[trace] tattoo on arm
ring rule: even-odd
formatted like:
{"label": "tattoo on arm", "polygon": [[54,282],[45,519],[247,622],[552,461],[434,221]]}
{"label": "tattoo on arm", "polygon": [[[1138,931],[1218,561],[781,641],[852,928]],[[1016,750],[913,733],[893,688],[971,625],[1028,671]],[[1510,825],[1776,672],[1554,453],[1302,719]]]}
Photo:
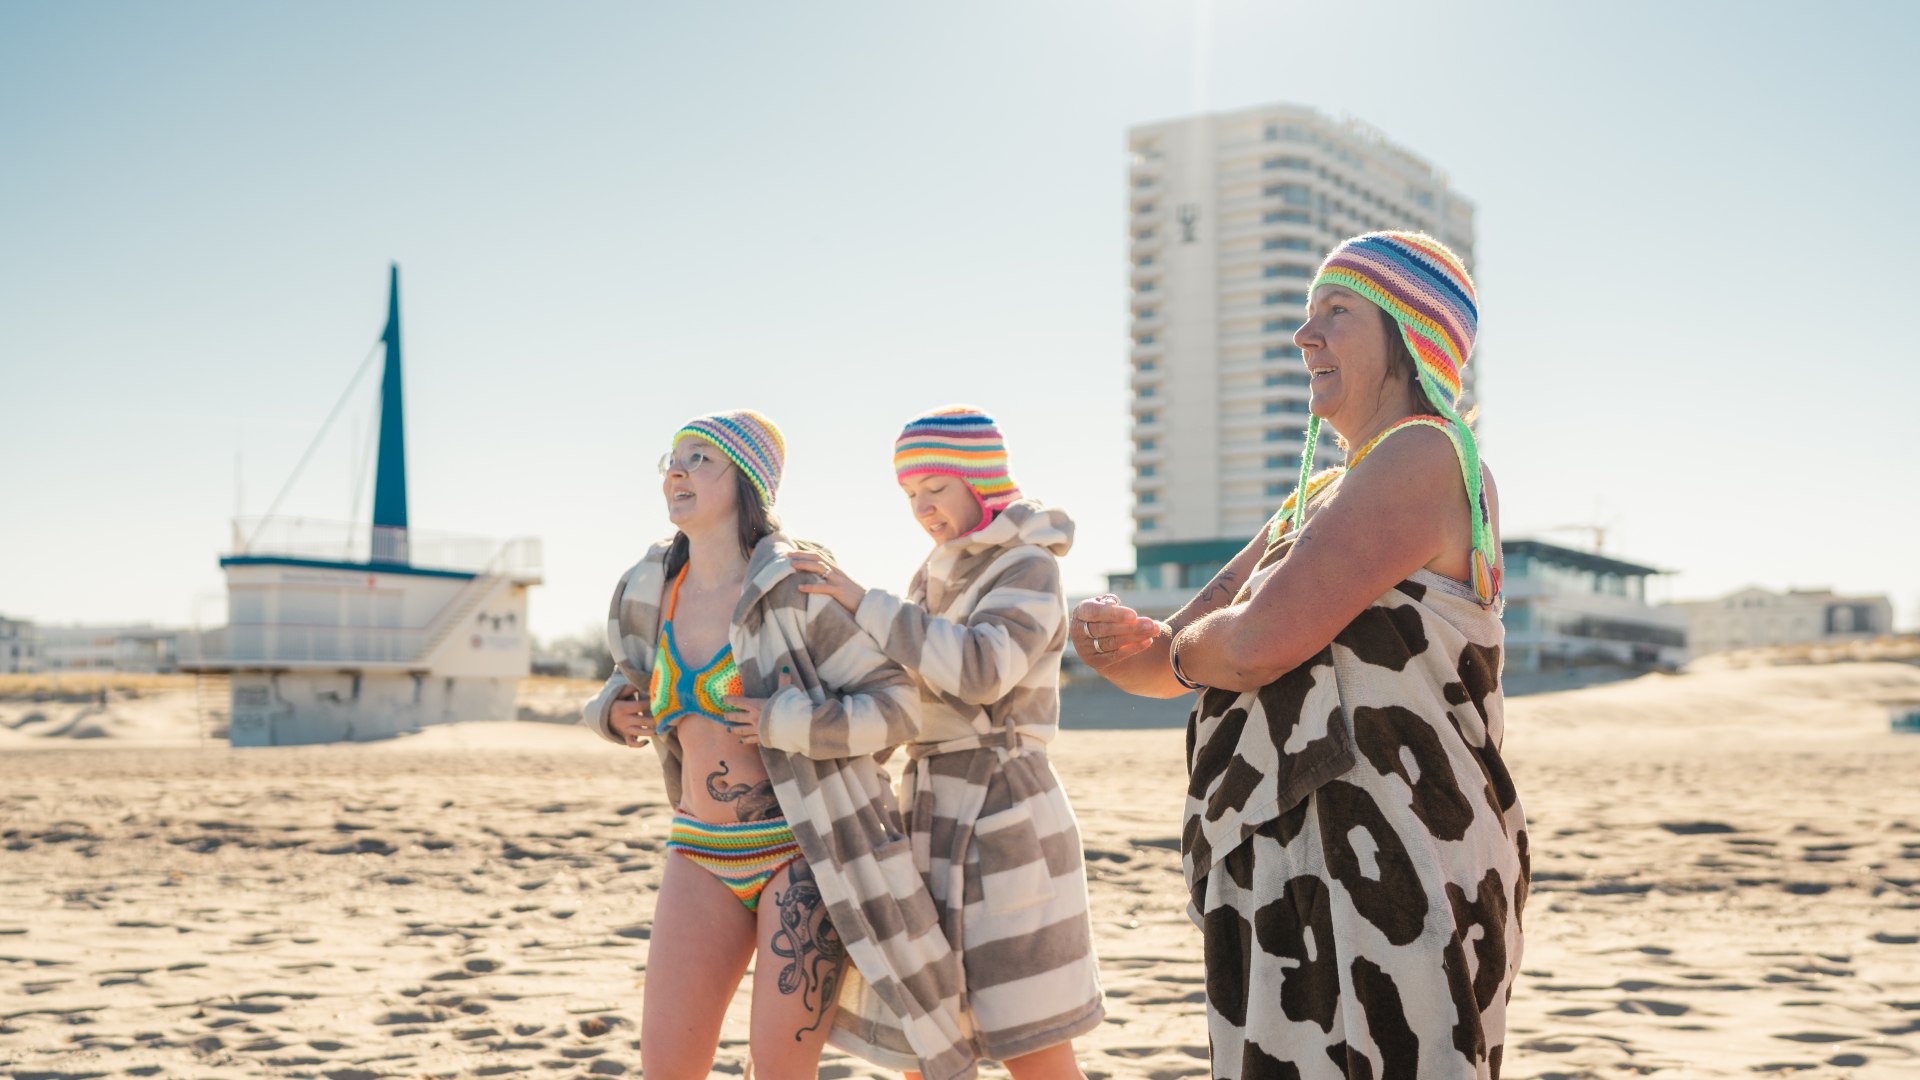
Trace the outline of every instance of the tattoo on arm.
{"label": "tattoo on arm", "polygon": [[719,802],[733,804],[738,822],[770,820],[781,816],[781,811],[770,780],[764,780],[754,784],[728,784],[724,779],[730,772],[730,765],[724,760],[719,763],[719,769],[706,777],[706,790],[710,797]]}
{"label": "tattoo on arm", "polygon": [[1237,576],[1230,566],[1222,569],[1197,597],[1198,602],[1207,605],[1229,602],[1235,591],[1234,587]]}
{"label": "tattoo on arm", "polygon": [[783,995],[801,994],[803,1007],[816,1016],[815,1021],[795,1033],[795,1042],[801,1041],[803,1035],[820,1027],[834,1006],[848,953],[829,918],[814,875],[804,859],[789,864],[788,889],[775,895],[781,926],[770,937],[769,950],[787,962],[778,973],[778,988]]}

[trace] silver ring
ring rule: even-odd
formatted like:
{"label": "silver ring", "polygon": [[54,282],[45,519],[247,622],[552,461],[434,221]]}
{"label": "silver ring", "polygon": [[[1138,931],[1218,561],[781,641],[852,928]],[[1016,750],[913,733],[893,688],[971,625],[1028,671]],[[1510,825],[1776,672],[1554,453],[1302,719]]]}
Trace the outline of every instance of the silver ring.
{"label": "silver ring", "polygon": [[1104,653],[1104,649],[1099,639],[1092,637],[1089,633],[1089,639],[1093,642],[1095,653]]}

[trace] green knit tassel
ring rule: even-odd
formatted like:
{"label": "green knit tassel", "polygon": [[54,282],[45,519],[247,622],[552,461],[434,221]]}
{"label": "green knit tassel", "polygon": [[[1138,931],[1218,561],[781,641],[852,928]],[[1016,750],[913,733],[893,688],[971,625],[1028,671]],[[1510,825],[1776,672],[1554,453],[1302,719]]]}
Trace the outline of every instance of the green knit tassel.
{"label": "green knit tassel", "polygon": [[[1294,494],[1294,505],[1290,517],[1292,527],[1297,529],[1303,524],[1308,494],[1308,483],[1312,468],[1322,418],[1316,415],[1310,415],[1306,431],[1297,488]],[[1284,534],[1284,523],[1287,519],[1276,517],[1269,536],[1269,543],[1276,541]]]}

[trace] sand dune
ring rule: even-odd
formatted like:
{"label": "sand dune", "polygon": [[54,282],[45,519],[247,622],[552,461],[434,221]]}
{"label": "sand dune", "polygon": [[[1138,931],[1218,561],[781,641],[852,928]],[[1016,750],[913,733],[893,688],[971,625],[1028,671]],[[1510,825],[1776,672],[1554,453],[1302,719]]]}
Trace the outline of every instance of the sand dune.
{"label": "sand dune", "polygon": [[[0,702],[0,1055],[14,1077],[302,1077],[635,1075],[646,944],[668,813],[651,755],[623,752],[571,727],[514,722],[458,724],[387,743],[238,751],[201,740],[189,689],[160,689],[93,702]],[[1654,677],[1511,702],[1508,752],[1533,824],[1536,878],[1506,1063],[1515,1077],[1920,1075],[1920,737],[1887,731],[1885,704],[1920,698],[1920,667],[1870,662]],[[1081,1048],[1092,1077],[1205,1076],[1204,981],[1178,870],[1181,731],[1066,732],[1053,755],[1083,817],[1098,941],[1112,1016]],[[744,995],[730,1017],[717,1071],[740,1073],[746,1044]],[[558,715],[572,690],[547,686],[522,705],[526,716]],[[836,1053],[823,1076],[887,1076]]]}

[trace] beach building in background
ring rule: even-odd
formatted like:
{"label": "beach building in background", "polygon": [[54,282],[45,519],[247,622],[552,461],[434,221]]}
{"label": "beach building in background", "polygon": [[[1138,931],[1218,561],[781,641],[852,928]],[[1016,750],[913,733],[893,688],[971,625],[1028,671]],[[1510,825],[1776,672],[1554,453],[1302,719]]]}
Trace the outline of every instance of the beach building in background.
{"label": "beach building in background", "polygon": [[37,672],[37,637],[34,624],[29,620],[10,619],[0,615],[0,674]]}
{"label": "beach building in background", "polygon": [[111,671],[138,673],[167,673],[175,671],[181,651],[193,652],[199,635],[194,631],[140,624],[121,626],[79,625],[40,625],[28,620],[0,618],[0,673],[45,673]]}
{"label": "beach building in background", "polygon": [[1828,589],[1795,589],[1780,593],[1753,586],[1717,599],[1672,604],[1687,619],[1690,654],[1695,656],[1748,647],[1824,644],[1868,640],[1892,633],[1892,604],[1886,595],[1842,596]]}
{"label": "beach building in background", "polygon": [[1678,669],[1687,659],[1687,616],[1671,607],[1648,604],[1648,579],[1670,572],[1589,551],[1528,539],[1503,540],[1506,648],[1506,667],[1517,672],[1598,663]]}
{"label": "beach building in background", "polygon": [[[1322,255],[1346,237],[1377,229],[1418,229],[1433,234],[1474,264],[1474,207],[1450,187],[1445,175],[1358,121],[1335,121],[1302,106],[1276,105],[1137,126],[1128,132],[1131,335],[1130,363],[1135,571],[1114,576],[1109,586],[1141,611],[1164,618],[1206,583],[1258,531],[1297,482],[1307,411],[1308,380],[1291,336],[1305,320],[1308,287]],[[1316,452],[1316,462],[1338,465],[1342,456],[1329,435]]]}
{"label": "beach building in background", "polygon": [[512,719],[518,682],[529,672],[528,590],[542,579],[538,540],[491,541],[419,533],[408,522],[397,268],[391,275],[372,520],[367,526],[275,518],[235,523],[233,550],[220,559],[228,587],[228,623],[220,650],[183,659],[180,668],[200,674],[203,709],[228,711],[229,741],[239,747],[385,738],[441,722]]}
{"label": "beach building in background", "polygon": [[191,637],[193,632],[142,625],[128,626],[75,626],[36,626],[37,666],[29,670],[44,672],[83,671],[113,671],[143,673],[164,673],[176,670],[182,637]]}

